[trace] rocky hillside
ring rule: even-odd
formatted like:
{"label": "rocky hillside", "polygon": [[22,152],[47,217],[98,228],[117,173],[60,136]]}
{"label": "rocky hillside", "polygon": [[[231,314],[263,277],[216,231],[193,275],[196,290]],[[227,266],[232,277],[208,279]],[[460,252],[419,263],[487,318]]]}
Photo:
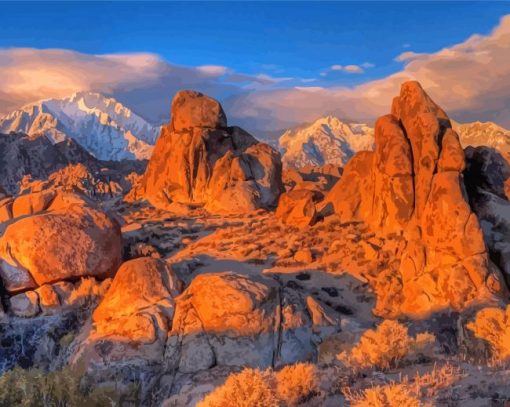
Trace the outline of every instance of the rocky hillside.
{"label": "rocky hillside", "polygon": [[287,131],[279,138],[279,146],[282,151],[282,162],[288,167],[297,169],[306,166],[322,166],[326,164],[330,164],[343,167],[356,152],[364,150],[371,150],[373,146],[373,129],[364,124],[345,123],[335,117],[329,116],[318,119],[310,125]]}
{"label": "rocky hillside", "polygon": [[53,143],[58,143],[68,139],[74,140],[96,158],[102,160],[149,159],[160,128],[150,124],[114,99],[106,97],[100,94],[88,92],[78,92],[69,97],[61,99],[50,99],[31,104],[13,112],[0,119],[0,133],[14,132],[27,134],[31,136],[41,135],[45,136]]}
{"label": "rocky hillside", "polygon": [[[42,185],[52,184],[57,179],[61,180],[56,184],[71,190],[76,187],[82,190],[87,190],[87,195],[92,195],[113,189],[119,191],[121,185],[127,186],[122,180],[127,174],[144,171],[146,162],[137,160],[110,161],[106,162],[98,160],[90,154],[71,138],[55,143],[43,136],[31,136],[21,133],[11,133],[9,134],[0,134],[0,177],[3,188],[11,194],[16,194],[23,190],[38,188]],[[85,187],[82,181],[88,184],[90,180],[92,184],[105,186],[113,182],[112,188],[106,187],[100,189]],[[67,174],[64,178],[61,174]]]}

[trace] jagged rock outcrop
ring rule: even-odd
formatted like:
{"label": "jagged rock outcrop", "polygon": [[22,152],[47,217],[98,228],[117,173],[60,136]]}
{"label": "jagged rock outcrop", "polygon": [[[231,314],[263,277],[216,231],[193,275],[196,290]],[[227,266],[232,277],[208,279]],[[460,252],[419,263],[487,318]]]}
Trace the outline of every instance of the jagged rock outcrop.
{"label": "jagged rock outcrop", "polygon": [[212,212],[243,212],[261,208],[268,208],[276,206],[277,200],[283,189],[281,182],[281,159],[279,154],[268,145],[260,143],[250,135],[238,127],[227,127],[227,119],[220,104],[215,100],[197,92],[181,91],[174,98],[172,104],[171,123],[163,127],[147,169],[145,176],[145,196],[153,205],[164,208],[171,207],[172,203],[197,204],[204,204],[206,209]]}
{"label": "jagged rock outcrop", "polygon": [[103,212],[94,208],[78,195],[51,191],[43,191],[37,193],[22,195],[9,202],[9,220],[0,228],[5,230],[0,240],[0,275],[6,289],[11,292],[32,289],[44,284],[65,280],[73,280],[86,276],[105,278],[113,275],[121,261],[122,244],[119,224]]}
{"label": "jagged rock outcrop", "polygon": [[[378,289],[381,296],[391,291],[392,301],[377,311],[383,314],[421,314],[448,307],[461,309],[471,301],[488,293],[487,287],[497,291],[500,284],[497,274],[490,267],[479,221],[470,208],[463,183],[462,172],[465,166],[464,152],[445,112],[432,101],[417,82],[407,82],[402,85],[400,96],[394,99],[391,114],[378,119],[375,131],[375,151],[357,153],[345,168],[343,176],[326,198],[326,204],[332,205],[343,222],[355,219],[365,221],[376,233],[404,235],[406,244],[402,251],[400,264],[395,272],[384,273],[385,286],[391,285],[393,289]],[[389,298],[379,298],[382,305]]]}
{"label": "jagged rock outcrop", "polygon": [[[93,173],[84,164],[71,164],[50,174],[46,180],[36,180],[32,181],[28,176],[23,178],[20,184],[20,193],[39,192],[45,190],[62,190],[68,192],[76,192],[87,196],[91,198],[104,198],[113,197],[121,194],[124,188],[129,188],[128,183],[121,179],[117,181],[107,179],[109,178],[99,173]],[[114,178],[120,178],[119,176]]]}

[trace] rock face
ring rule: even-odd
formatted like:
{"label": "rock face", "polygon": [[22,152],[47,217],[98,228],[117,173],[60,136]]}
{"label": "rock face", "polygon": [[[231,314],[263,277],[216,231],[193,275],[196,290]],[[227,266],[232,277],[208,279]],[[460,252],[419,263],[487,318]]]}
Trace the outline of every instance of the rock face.
{"label": "rock face", "polygon": [[[204,274],[197,276],[183,294],[177,299],[176,310],[171,331],[168,338],[165,357],[173,368],[183,373],[190,373],[204,370],[216,365],[223,366],[248,366],[265,368],[270,366],[314,359],[316,348],[313,342],[314,334],[319,335],[325,330],[331,331],[339,328],[339,320],[333,311],[325,309],[323,305],[313,300],[306,300],[295,291],[281,288],[273,279],[257,276],[249,276],[231,272]],[[319,314],[328,316],[320,319]]]}
{"label": "rock face", "polygon": [[173,203],[202,204],[211,212],[241,212],[276,206],[277,200],[283,189],[281,181],[281,162],[279,153],[267,145],[261,143],[240,128],[227,126],[227,119],[220,104],[215,100],[197,92],[181,91],[175,97],[172,104],[171,123],[163,127],[145,175],[145,196],[155,206],[166,208]]}
{"label": "rock face", "polygon": [[375,152],[359,152],[346,166],[343,176],[325,199],[344,222],[354,219],[365,221],[376,232],[383,234],[404,234],[406,244],[398,271],[390,277],[399,294],[390,307],[379,312],[386,313],[420,314],[447,307],[461,309],[472,300],[486,293],[486,285],[496,289],[499,283],[497,275],[489,271],[488,256],[479,222],[475,214],[471,211],[464,186],[462,172],[465,166],[464,152],[445,112],[432,101],[417,82],[407,82],[402,85],[400,96],[394,99],[391,114],[378,119],[375,131]]}
{"label": "rock face", "polygon": [[74,194],[58,193],[50,190],[37,193],[19,196],[11,204],[12,219],[8,221],[3,235],[0,239],[0,275],[7,290],[11,292],[35,288],[44,284],[65,280],[72,280],[85,276],[92,276],[103,278],[113,275],[121,261],[122,242],[119,225],[104,213],[91,207],[80,197]]}

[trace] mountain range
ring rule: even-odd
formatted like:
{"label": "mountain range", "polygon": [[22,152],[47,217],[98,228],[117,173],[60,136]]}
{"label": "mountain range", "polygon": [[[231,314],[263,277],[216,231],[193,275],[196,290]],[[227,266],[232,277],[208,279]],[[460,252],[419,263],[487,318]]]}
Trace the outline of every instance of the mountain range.
{"label": "mountain range", "polygon": [[151,124],[114,99],[92,92],[79,92],[68,97],[60,99],[49,99],[30,104],[12,112],[0,119],[0,133],[24,133],[30,136],[45,136],[54,144],[58,143],[70,138],[78,143],[97,159],[102,160],[144,159],[150,158],[155,141],[159,133],[159,127]]}
{"label": "mountain range", "polygon": [[[160,130],[160,126],[150,123],[116,100],[95,92],[79,92],[61,99],[50,99],[32,103],[12,112],[0,119],[0,133],[7,134],[11,132],[27,134],[32,140],[36,137],[45,136],[51,143],[56,145],[66,140],[80,146],[96,159],[105,161],[136,160],[149,159]],[[318,119],[312,123],[284,131],[278,140],[277,147],[281,151],[283,164],[288,167],[297,168],[330,164],[343,167],[356,152],[364,150],[372,150],[374,141],[374,129],[367,124],[347,122],[333,116],[326,116]],[[452,121],[453,126],[459,135],[463,147],[485,145],[496,149],[508,160],[510,156],[510,131],[490,122],[459,123]]]}
{"label": "mountain range", "polygon": [[326,116],[319,119],[309,125],[285,131],[279,139],[279,146],[282,153],[282,161],[287,167],[298,168],[306,166],[321,166],[327,164],[332,164],[343,167],[356,152],[364,150],[372,150],[374,139],[374,129],[365,124],[353,123],[346,123],[333,116]]}
{"label": "mountain range", "polygon": [[[278,140],[278,146],[282,154],[282,162],[288,167],[299,169],[306,166],[322,166],[330,163],[342,168],[357,151],[372,150],[374,142],[374,129],[366,124],[348,123],[331,116],[325,116],[308,125],[285,131]],[[492,122],[482,122],[460,123],[452,121],[452,126],[459,136],[463,148],[470,146],[476,147],[481,146],[487,146],[495,149],[508,161],[510,161],[510,131]]]}

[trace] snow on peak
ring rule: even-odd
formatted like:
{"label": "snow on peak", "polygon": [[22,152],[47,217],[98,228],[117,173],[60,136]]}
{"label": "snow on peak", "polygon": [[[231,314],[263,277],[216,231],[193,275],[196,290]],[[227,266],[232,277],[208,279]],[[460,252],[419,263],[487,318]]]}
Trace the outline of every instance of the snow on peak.
{"label": "snow on peak", "polygon": [[279,144],[283,153],[282,158],[284,164],[293,168],[300,168],[308,165],[319,166],[331,164],[343,167],[356,152],[364,150],[372,150],[374,141],[374,130],[365,124],[357,123],[346,123],[333,116],[324,116],[309,125],[294,129],[288,130],[280,137]]}
{"label": "snow on peak", "polygon": [[159,132],[159,127],[152,125],[116,100],[94,92],[77,92],[70,96],[60,99],[49,99],[30,104],[7,115],[0,119],[0,133],[21,132],[31,135],[43,135],[49,138],[54,143],[62,141],[68,137],[73,139],[98,159],[105,160],[140,159],[149,159]]}

